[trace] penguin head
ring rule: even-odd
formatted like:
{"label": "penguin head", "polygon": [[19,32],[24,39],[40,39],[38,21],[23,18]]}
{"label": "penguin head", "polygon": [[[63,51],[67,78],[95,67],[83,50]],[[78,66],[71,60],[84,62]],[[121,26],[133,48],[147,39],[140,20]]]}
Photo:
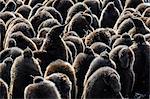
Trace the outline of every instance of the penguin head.
{"label": "penguin head", "polygon": [[92,49],[93,48],[91,48],[87,46],[84,51],[85,54],[93,54],[94,53]]}
{"label": "penguin head", "polygon": [[11,57],[7,57],[3,62],[6,64],[11,64],[12,66],[13,63],[13,59]]}
{"label": "penguin head", "polygon": [[33,57],[33,55],[32,50],[28,47],[24,50],[23,55],[25,58],[29,58]]}
{"label": "penguin head", "polygon": [[115,5],[114,6],[114,2],[109,2],[106,7],[109,11],[110,10],[114,9]]}
{"label": "penguin head", "polygon": [[52,28],[47,35],[47,38],[53,38],[51,37],[57,38],[62,34],[64,29],[66,25],[67,24],[63,25],[57,25]]}
{"label": "penguin head", "polygon": [[135,43],[141,44],[145,42],[145,39],[143,35],[141,34],[135,34],[133,37]]}
{"label": "penguin head", "polygon": [[14,40],[16,39],[10,38],[9,41],[9,47],[16,47],[17,45],[16,41]]}

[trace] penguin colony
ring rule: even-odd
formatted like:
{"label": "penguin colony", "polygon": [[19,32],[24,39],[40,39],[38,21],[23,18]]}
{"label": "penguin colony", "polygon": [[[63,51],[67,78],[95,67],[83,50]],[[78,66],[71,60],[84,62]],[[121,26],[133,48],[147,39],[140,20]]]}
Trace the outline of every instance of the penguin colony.
{"label": "penguin colony", "polygon": [[150,99],[150,72],[149,74],[150,66],[150,0],[0,0],[0,99],[75,99],[125,99],[123,98],[132,99]]}

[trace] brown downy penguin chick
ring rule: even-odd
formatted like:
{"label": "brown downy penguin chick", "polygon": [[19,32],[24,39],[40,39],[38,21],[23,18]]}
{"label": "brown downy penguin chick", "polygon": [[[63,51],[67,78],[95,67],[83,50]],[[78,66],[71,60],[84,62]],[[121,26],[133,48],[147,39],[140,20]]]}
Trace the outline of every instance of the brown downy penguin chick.
{"label": "brown downy penguin chick", "polygon": [[98,0],[84,0],[83,3],[84,3],[90,8],[91,12],[97,16],[99,20],[101,14],[102,8],[102,3]]}
{"label": "brown downy penguin chick", "polygon": [[55,61],[50,63],[46,69],[44,76],[45,77],[46,77],[54,73],[62,73],[67,75],[72,83],[71,98],[76,98],[77,91],[76,86],[76,77],[74,69],[71,65],[71,64],[62,60],[59,59]]}
{"label": "brown downy penguin chick", "polygon": [[58,91],[58,90],[53,82],[46,80],[45,80],[41,77],[38,76],[34,78],[33,84],[30,84],[25,88],[24,93],[24,99],[61,99],[60,94]]}
{"label": "brown downy penguin chick", "polygon": [[0,63],[1,63],[8,57],[10,57],[14,60],[19,56],[22,54],[23,50],[17,47],[10,47],[12,48],[7,48],[1,51],[0,54]]}
{"label": "brown downy penguin chick", "polygon": [[32,31],[30,31],[32,36],[34,33],[32,35],[33,28],[29,20],[26,19],[22,17],[18,16],[15,17],[17,18],[12,18],[9,20],[8,21],[7,23],[6,21],[6,28],[8,28],[7,31],[9,30],[14,26],[19,23],[23,23],[22,22],[26,24],[31,28],[32,28]]}
{"label": "brown downy penguin chick", "polygon": [[0,12],[0,19],[2,19],[5,23],[6,24],[8,20],[13,19],[11,18],[16,18],[16,15],[15,17],[14,13],[7,11],[5,12]]}
{"label": "brown downy penguin chick", "polygon": [[34,16],[33,16],[29,19],[37,35],[38,29],[38,28],[42,22],[48,19],[54,18],[53,17],[49,12],[45,11],[40,11],[36,12]]}
{"label": "brown downy penguin chick", "polygon": [[71,7],[70,8],[68,11],[67,18],[66,16],[65,24],[66,24],[70,22],[73,16],[79,12],[85,12],[83,11],[88,10],[87,4],[86,6],[83,2],[79,2],[75,4]]}
{"label": "brown downy penguin chick", "polygon": [[92,31],[98,28],[100,28],[99,22],[99,18],[94,14],[92,13],[91,8],[89,8],[83,12],[83,14],[86,19],[90,24],[91,27],[88,27],[92,29],[88,29],[90,30],[88,32]]}
{"label": "brown downy penguin chick", "polygon": [[[123,6],[121,2],[121,0],[103,0],[102,3],[102,8],[105,8],[109,2],[114,2],[115,7],[119,10],[120,14],[123,10]],[[124,0],[124,1],[125,1],[126,0]]]}
{"label": "brown downy penguin chick", "polygon": [[111,98],[116,99],[123,99],[121,93],[120,94],[121,89],[120,78],[119,74],[114,69],[107,66],[103,67],[102,67],[97,70],[90,76],[85,85],[83,94],[82,95],[82,99],[93,99],[91,98],[98,99],[108,99],[106,98],[113,99]]}
{"label": "brown downy penguin chick", "polygon": [[92,48],[95,53],[99,55],[104,51],[110,52],[111,50],[111,48],[107,45],[104,43],[100,42],[96,42],[94,43],[89,47]]}
{"label": "brown downy penguin chick", "polygon": [[112,49],[119,45],[124,45],[131,46],[133,43],[131,38],[129,34],[127,33],[126,33],[122,34],[122,36],[120,38],[116,39],[114,43],[113,44]]}
{"label": "brown downy penguin chick", "polygon": [[106,51],[103,52],[99,55],[101,56],[96,57],[91,63],[87,72],[85,76],[84,83],[84,87],[86,83],[90,76],[98,69],[102,67],[108,66],[114,69],[116,69],[116,65],[114,61],[111,59],[110,58],[109,53]]}
{"label": "brown downy penguin chick", "polygon": [[74,61],[72,66],[74,67],[77,79],[77,83],[78,91],[77,98],[81,98],[81,97],[83,90],[83,85],[84,79],[90,65],[90,64],[92,61],[96,56],[93,51],[90,47],[86,47],[83,53],[79,53],[76,57]]}
{"label": "brown downy penguin chick", "polygon": [[53,19],[48,19],[42,22],[38,28],[38,34],[39,32],[42,28],[52,28],[52,27],[57,25],[61,25],[57,20],[52,18]]}
{"label": "brown downy penguin chick", "polygon": [[109,2],[107,5],[102,11],[99,23],[100,23],[100,27],[104,28],[109,27],[109,28],[113,28],[116,22],[120,15],[120,14],[119,10],[115,7],[114,2]]}
{"label": "brown downy penguin chick", "polygon": [[[21,48],[23,50],[27,48],[28,46],[31,50],[35,51],[33,50],[37,50],[37,47],[33,41],[22,33],[23,32],[17,31],[19,32],[15,32],[9,36],[11,37],[9,38],[5,41],[9,41],[10,38],[11,40],[11,38],[15,40],[16,42],[16,47]],[[10,47],[8,46],[10,43],[10,42],[6,42],[4,48]]]}
{"label": "brown downy penguin chick", "polygon": [[43,55],[35,55],[35,57],[40,59],[41,61],[41,66],[42,72],[45,72],[47,66],[53,61],[58,60],[56,59],[61,59],[65,61],[69,60],[68,59],[67,47],[64,41],[60,36],[63,32],[65,25],[57,25],[52,28],[51,29],[47,35],[40,49],[40,51],[46,51],[45,55],[43,52]]}
{"label": "brown downy penguin chick", "polygon": [[150,51],[150,44],[147,42],[142,34],[137,34],[133,37],[134,41],[134,42],[132,46],[131,47],[131,48],[133,51],[135,55],[135,61],[133,67],[133,69],[135,73],[135,82],[133,90],[133,93],[136,93],[145,94],[145,97],[143,98],[148,98],[149,96],[150,91],[149,88],[150,88],[149,83],[150,83],[149,80],[150,74],[149,76],[150,64],[150,59],[149,55]]}
{"label": "brown downy penguin chick", "polygon": [[32,8],[28,5],[23,5],[21,6],[14,12],[19,13],[25,18],[28,19],[30,13]]}
{"label": "brown downy penguin chick", "polygon": [[60,94],[62,99],[71,99],[71,96],[72,84],[70,80],[67,75],[66,75],[62,73],[54,73],[50,75],[45,78],[47,80],[54,82]]}
{"label": "brown downy penguin chick", "polygon": [[140,18],[135,18],[137,17],[134,18],[133,16],[132,20],[134,24],[134,27],[128,32],[133,38],[134,35],[139,33],[145,35],[145,34],[149,34],[150,32],[150,30]]}
{"label": "brown downy penguin chick", "polygon": [[107,45],[111,44],[110,43],[110,39],[111,35],[109,31],[110,30],[108,30],[105,28],[99,28],[95,30],[85,37],[85,45],[90,46],[94,43],[97,42],[102,42],[106,44]]}
{"label": "brown downy penguin chick", "polygon": [[[48,12],[57,20],[58,20],[59,23],[63,24],[63,18],[60,12],[53,7],[50,6],[46,7],[44,5],[43,9],[44,8],[43,10]],[[42,7],[41,8],[42,10]]]}
{"label": "brown downy penguin chick", "polygon": [[[131,13],[134,12],[135,9],[134,10],[131,10],[131,9],[128,8],[126,9],[125,10],[124,12],[123,11],[119,18],[117,20],[113,28],[115,30],[117,31],[121,23],[126,19],[133,17],[133,14]],[[130,9],[132,12],[130,12]],[[128,9],[129,9],[129,12]],[[127,10],[127,11],[126,10]]]}
{"label": "brown downy penguin chick", "polygon": [[91,25],[93,18],[92,19],[91,15],[88,14],[83,12],[78,12],[80,13],[75,14],[72,18],[68,26],[68,31],[75,31],[79,36],[80,37],[82,38],[88,34],[88,31],[91,31],[92,33],[93,29],[91,26]]}
{"label": "brown downy penguin chick", "polygon": [[40,66],[37,60],[33,57],[33,53],[32,53],[31,49],[27,48],[28,49],[25,49],[21,56],[20,56],[15,59],[11,69],[11,76],[10,91],[10,98],[23,98],[24,92],[25,87],[29,84],[32,83],[32,79],[31,75],[36,76],[42,76],[42,74]]}
{"label": "brown downy penguin chick", "polygon": [[8,86],[0,77],[0,99],[9,99],[8,96]]}
{"label": "brown downy penguin chick", "polygon": [[10,83],[10,71],[13,63],[13,59],[11,57],[7,57],[3,62],[4,63],[0,63],[0,78],[2,78],[7,84],[8,86]]}
{"label": "brown downy penguin chick", "polygon": [[116,63],[116,70],[120,76],[121,88],[121,92],[124,98],[131,98],[131,95],[133,88],[135,80],[135,75],[133,70],[133,66],[135,59],[133,51],[127,46],[120,46],[122,45],[118,46],[111,50],[110,54],[110,58]]}
{"label": "brown downy penguin chick", "polygon": [[53,7],[58,11],[59,11],[62,16],[63,20],[66,20],[68,12],[68,11],[70,8],[71,7],[75,4],[74,3],[72,0],[54,0],[53,4],[52,2],[52,7]]}
{"label": "brown downy penguin chick", "polygon": [[132,29],[134,26],[134,24],[131,18],[127,18],[129,19],[125,19],[119,26],[117,30],[117,34],[120,34],[121,35],[126,32],[128,33],[130,29]]}
{"label": "brown downy penguin chick", "polygon": [[[33,27],[22,20],[24,22],[17,22],[19,23],[15,22],[17,23],[13,25],[13,22],[12,25],[9,26],[7,31],[6,32],[5,39],[8,40],[6,39],[10,37],[9,36],[15,32],[21,32],[26,36],[30,38],[35,37],[36,34],[35,33]],[[19,20],[18,19],[18,21],[19,21]],[[21,20],[20,19],[20,21],[21,21]]]}

